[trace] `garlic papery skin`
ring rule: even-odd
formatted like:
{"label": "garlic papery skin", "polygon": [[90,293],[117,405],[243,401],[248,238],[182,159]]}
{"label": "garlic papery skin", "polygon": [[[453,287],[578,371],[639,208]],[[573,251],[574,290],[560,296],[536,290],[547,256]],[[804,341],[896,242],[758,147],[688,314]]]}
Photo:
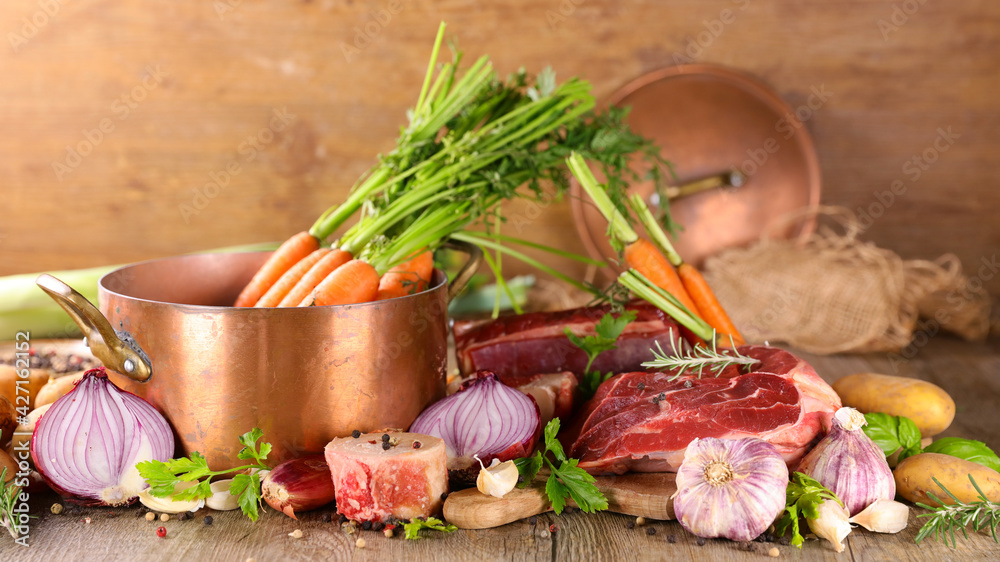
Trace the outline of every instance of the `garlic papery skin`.
{"label": "garlic papery skin", "polygon": [[866,423],[863,414],[852,408],[845,407],[838,410],[833,417],[833,428],[801,461],[797,470],[815,479],[834,493],[843,503],[851,515],[857,514],[878,499],[894,499],[896,487],[891,470],[882,451],[860,428]]}
{"label": "garlic papery skin", "polygon": [[514,462],[509,460],[501,463],[496,457],[489,467],[484,466],[481,459],[477,456],[473,456],[480,463],[481,469],[477,478],[477,489],[483,494],[492,496],[497,498],[501,498],[513,489],[517,483],[519,472]]}
{"label": "garlic papery skin", "polygon": [[206,498],[205,505],[213,510],[224,511],[233,510],[239,508],[238,497],[231,494],[229,490],[233,480],[227,479],[221,480],[211,483],[210,487],[213,493],[210,497]]}
{"label": "garlic papery skin", "polygon": [[[205,506],[206,501],[202,499],[194,500],[176,501],[169,498],[164,498],[152,496],[150,492],[150,487],[138,493],[139,501],[148,508],[156,512],[173,514],[185,512],[194,512]],[[174,494],[196,485],[197,482],[182,482],[175,485]]]}
{"label": "garlic papery skin", "polygon": [[837,553],[844,551],[843,541],[852,530],[847,509],[834,500],[826,500],[816,508],[820,516],[816,519],[806,519],[810,530],[818,536],[829,541]]}
{"label": "garlic papery skin", "polygon": [[705,438],[693,440],[688,446],[676,478],[678,492],[674,496],[675,517],[688,532],[704,538],[723,537],[738,541],[753,540],[768,528],[785,507],[788,470],[782,457],[774,446],[756,438],[729,440]]}
{"label": "garlic papery skin", "polygon": [[850,519],[850,523],[859,525],[870,531],[882,533],[898,533],[907,527],[909,515],[909,507],[893,500],[879,499],[870,505],[861,512]]}

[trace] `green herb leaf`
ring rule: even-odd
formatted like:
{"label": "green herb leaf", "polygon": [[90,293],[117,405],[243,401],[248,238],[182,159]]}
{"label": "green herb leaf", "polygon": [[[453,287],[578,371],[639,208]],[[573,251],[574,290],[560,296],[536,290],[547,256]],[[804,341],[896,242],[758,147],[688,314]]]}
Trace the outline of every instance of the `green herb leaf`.
{"label": "green herb leaf", "polygon": [[530,457],[515,459],[514,462],[518,470],[522,481],[516,486],[523,488],[530,486],[534,480],[542,466],[543,462],[542,457],[542,453],[539,452]]}
{"label": "green herb leaf", "polygon": [[917,501],[917,506],[931,511],[916,517],[929,519],[919,531],[914,540],[918,544],[932,533],[937,541],[943,538],[946,545],[950,534],[952,548],[957,546],[955,530],[960,530],[964,537],[968,539],[967,527],[971,527],[974,532],[989,529],[994,542],[1000,543],[996,530],[1000,524],[1000,505],[990,501],[970,473],[969,480],[979,495],[979,501],[965,503],[959,500],[933,476],[931,480],[953,501],[947,506],[937,495],[928,491],[927,496],[942,506],[934,507]]}
{"label": "green herb leaf", "polygon": [[412,540],[420,539],[419,532],[422,529],[427,529],[436,530],[442,532],[453,532],[457,530],[456,526],[450,524],[446,524],[439,519],[433,517],[429,517],[423,520],[418,518],[408,523],[404,524],[405,538]]}
{"label": "green herb leaf", "polygon": [[136,467],[141,477],[145,479],[150,486],[150,494],[156,497],[168,497],[174,493],[176,484],[181,480],[172,472],[168,468],[166,463],[156,460],[151,460],[138,463]]}
{"label": "green herb leaf", "polygon": [[557,416],[548,422],[544,430],[544,439],[546,450],[552,453],[555,458],[561,463],[566,462],[567,458],[561,443],[557,438],[558,433],[560,429],[560,420]]}
{"label": "green herb leaf", "polygon": [[549,499],[554,511],[557,515],[561,514],[566,504],[566,500],[570,495],[568,488],[558,479],[554,471],[547,480],[545,488],[546,493]]}
{"label": "green herb leaf", "polygon": [[239,437],[240,443],[244,445],[237,455],[240,460],[256,460],[260,462],[266,458],[271,449],[270,443],[262,443],[261,452],[257,451],[256,441],[262,437],[263,433],[259,428],[255,428]]}
{"label": "green herb leaf", "polygon": [[922,452],[945,454],[980,464],[1000,472],[1000,457],[983,442],[955,437],[944,437],[933,442]]}
{"label": "green herb leaf", "polygon": [[581,510],[587,513],[591,513],[608,508],[608,503],[606,498],[595,485],[596,479],[578,466],[579,461],[575,459],[568,459],[554,473],[562,482],[569,495]]}
{"label": "green herb leaf", "polygon": [[775,523],[775,532],[777,536],[783,536],[787,530],[791,529],[792,535],[791,544],[801,549],[804,540],[800,532],[799,517],[804,517],[808,519],[815,519],[819,517],[818,508],[820,504],[829,499],[836,500],[840,505],[844,504],[831,491],[814,479],[800,472],[796,472],[792,475],[786,491],[786,506],[781,515]]}
{"label": "green herb leaf", "polygon": [[564,332],[570,342],[585,352],[588,357],[584,375],[578,390],[585,400],[593,396],[600,384],[612,376],[612,372],[605,374],[590,371],[591,366],[599,354],[605,351],[617,349],[616,342],[629,323],[635,320],[636,312],[632,310],[626,310],[617,317],[610,313],[605,314],[595,325],[595,334],[581,337],[572,333],[569,328],[565,328]]}
{"label": "green herb leaf", "polygon": [[[905,417],[898,417],[883,413],[868,413],[864,415],[867,423],[862,429],[880,448],[887,457],[891,455],[901,448],[909,456],[920,452],[920,432],[913,421]],[[904,458],[901,453],[900,461]]]}
{"label": "green herb leaf", "polygon": [[238,496],[238,503],[241,509],[252,521],[257,521],[259,514],[259,507],[261,500],[261,481],[258,472],[251,474],[238,474],[233,477],[233,481],[230,486],[230,494]]}

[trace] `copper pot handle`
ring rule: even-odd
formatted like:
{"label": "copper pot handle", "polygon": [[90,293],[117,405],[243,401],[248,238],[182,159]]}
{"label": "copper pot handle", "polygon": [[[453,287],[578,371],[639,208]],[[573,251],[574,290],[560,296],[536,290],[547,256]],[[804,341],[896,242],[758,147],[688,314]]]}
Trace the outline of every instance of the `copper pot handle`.
{"label": "copper pot handle", "polygon": [[481,264],[483,259],[482,251],[478,246],[464,241],[454,240],[448,240],[441,246],[448,249],[464,253],[468,255],[468,259],[449,284],[448,291],[448,301],[453,300],[466,286]]}
{"label": "copper pot handle", "polygon": [[68,285],[56,278],[47,274],[42,274],[36,280],[36,284],[60,305],[69,315],[84,334],[91,351],[107,368],[123,374],[138,382],[147,382],[152,374],[151,363],[147,356],[127,332],[116,332],[103,314],[85,297]]}

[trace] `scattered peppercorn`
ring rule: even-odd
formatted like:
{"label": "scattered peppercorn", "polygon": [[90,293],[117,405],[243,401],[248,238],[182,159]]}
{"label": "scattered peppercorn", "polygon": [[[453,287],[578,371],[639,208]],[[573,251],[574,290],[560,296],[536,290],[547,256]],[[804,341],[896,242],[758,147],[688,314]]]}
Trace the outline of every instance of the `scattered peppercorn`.
{"label": "scattered peppercorn", "polygon": [[445,501],[447,498],[449,494],[448,492],[443,492],[440,497],[441,501]]}
{"label": "scattered peppercorn", "polygon": [[786,536],[779,539],[779,544],[786,546],[790,545],[791,540],[790,537]]}
{"label": "scattered peppercorn", "polygon": [[325,513],[322,518],[323,522],[328,523],[332,522],[332,514],[330,513]]}
{"label": "scattered peppercorn", "polygon": [[381,531],[385,528],[385,524],[381,522],[377,522],[372,525],[372,530],[377,531]]}
{"label": "scattered peppercorn", "polygon": [[537,523],[537,517],[535,516],[531,516],[528,521],[532,525],[538,524]]}
{"label": "scattered peppercorn", "polygon": [[655,405],[659,403],[659,398],[658,396],[654,396],[652,399],[652,403]]}
{"label": "scattered peppercorn", "polygon": [[548,538],[550,535],[549,531],[547,529],[543,529],[540,534],[541,537],[544,538]]}
{"label": "scattered peppercorn", "polygon": [[387,441],[383,441],[382,446],[383,450],[388,450],[391,448],[391,444]]}
{"label": "scattered peppercorn", "polygon": [[359,548],[365,548],[366,544],[366,542],[364,538],[358,538],[356,542],[356,547]]}
{"label": "scattered peppercorn", "polygon": [[662,401],[666,400],[666,396],[665,392],[661,392],[658,396],[661,402]]}
{"label": "scattered peppercorn", "polygon": [[394,533],[392,528],[391,528],[387,526],[384,530],[383,533],[386,538],[392,538]]}
{"label": "scattered peppercorn", "polygon": [[646,520],[643,516],[638,516],[635,520],[635,524],[638,526],[642,526],[646,524]]}
{"label": "scattered peppercorn", "polygon": [[90,524],[91,522],[91,518],[89,517],[85,517],[83,520],[84,523],[86,524]]}
{"label": "scattered peppercorn", "polygon": [[205,516],[203,520],[204,524],[210,526],[213,524],[213,520],[212,516]]}
{"label": "scattered peppercorn", "polygon": [[754,549],[753,543],[752,543],[748,541],[743,541],[739,543],[738,547],[740,550],[747,551],[753,551]]}
{"label": "scattered peppercorn", "polygon": [[177,519],[180,521],[184,521],[190,518],[191,517],[188,512],[183,512],[179,514],[178,513]]}
{"label": "scattered peppercorn", "polygon": [[775,540],[775,536],[771,533],[764,533],[763,537],[763,541],[769,543],[773,543]]}
{"label": "scattered peppercorn", "polygon": [[162,526],[156,529],[156,535],[161,538],[164,538],[167,534],[167,530]]}
{"label": "scattered peppercorn", "polygon": [[778,548],[774,547],[773,547],[768,551],[768,555],[773,558],[776,558],[780,556],[780,552]]}
{"label": "scattered peppercorn", "polygon": [[346,516],[342,514],[340,514],[338,520],[338,524],[342,524],[341,525],[347,522],[348,520]]}
{"label": "scattered peppercorn", "polygon": [[412,448],[417,449],[421,448],[422,445],[420,441],[414,441],[412,445]]}
{"label": "scattered peppercorn", "polygon": [[656,529],[653,527],[647,527],[646,529],[646,533],[648,536],[652,536],[656,534]]}
{"label": "scattered peppercorn", "polygon": [[287,535],[294,539],[298,539],[302,537],[303,535],[302,531],[300,529],[296,529]]}
{"label": "scattered peppercorn", "polygon": [[56,503],[52,505],[50,509],[51,513],[55,514],[57,515],[62,513],[63,511],[63,507],[60,503]]}
{"label": "scattered peppercorn", "polygon": [[558,533],[558,527],[554,524],[550,524],[549,529],[548,529],[550,533],[555,534],[557,531]]}
{"label": "scattered peppercorn", "polygon": [[626,527],[631,530],[631,529],[635,529],[636,526],[635,521],[631,520],[630,520],[626,523]]}
{"label": "scattered peppercorn", "polygon": [[371,530],[372,528],[372,522],[370,521],[364,521],[362,524],[362,529],[366,531]]}
{"label": "scattered peppercorn", "polygon": [[684,382],[684,387],[687,388],[691,388],[693,385],[692,381],[688,380]]}
{"label": "scattered peppercorn", "polygon": [[704,538],[700,537],[699,537],[696,542],[698,546],[703,546],[706,544],[706,540]]}
{"label": "scattered peppercorn", "polygon": [[154,521],[156,518],[156,514],[152,512],[147,512],[145,515],[145,519],[148,521]]}
{"label": "scattered peppercorn", "polygon": [[672,534],[671,534],[667,536],[667,542],[671,544],[675,544],[676,542],[676,535]]}
{"label": "scattered peppercorn", "polygon": [[390,438],[389,434],[385,433],[384,433],[381,438],[382,442],[389,442]]}
{"label": "scattered peppercorn", "polygon": [[352,438],[356,439],[360,437],[361,433],[359,430],[353,430],[351,434]]}
{"label": "scattered peppercorn", "polygon": [[640,391],[644,390],[645,386],[645,384],[641,382],[637,384],[637,389]]}
{"label": "scattered peppercorn", "polygon": [[170,519],[170,515],[166,513],[164,513],[159,516],[159,519],[161,522],[165,522],[169,520]]}

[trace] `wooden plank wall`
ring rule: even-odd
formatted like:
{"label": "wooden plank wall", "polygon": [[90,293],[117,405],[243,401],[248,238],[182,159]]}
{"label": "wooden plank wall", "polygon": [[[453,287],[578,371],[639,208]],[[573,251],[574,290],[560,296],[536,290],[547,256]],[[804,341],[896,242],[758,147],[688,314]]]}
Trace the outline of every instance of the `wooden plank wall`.
{"label": "wooden plank wall", "polygon": [[[501,72],[552,65],[560,76],[582,75],[602,97],[644,72],[688,60],[729,65],[757,75],[794,106],[804,103],[813,87],[826,88],[831,98],[805,123],[814,136],[823,172],[823,202],[873,210],[869,238],[908,257],[934,257],[951,250],[998,295],[997,253],[1000,248],[1000,191],[994,187],[1000,142],[1000,4],[986,0],[823,0],[627,0],[346,0],[237,0],[148,2],[140,0],[6,0],[0,4],[0,187],[0,274],[125,262],[234,244],[281,239],[308,226],[326,207],[338,201],[378,152],[391,148],[407,107],[414,101],[438,21],[446,20],[468,54],[490,53]],[[532,238],[582,253],[567,204],[547,206],[524,233]],[[554,262],[569,273],[583,273],[567,262]],[[894,180],[906,188],[889,200]]]}

